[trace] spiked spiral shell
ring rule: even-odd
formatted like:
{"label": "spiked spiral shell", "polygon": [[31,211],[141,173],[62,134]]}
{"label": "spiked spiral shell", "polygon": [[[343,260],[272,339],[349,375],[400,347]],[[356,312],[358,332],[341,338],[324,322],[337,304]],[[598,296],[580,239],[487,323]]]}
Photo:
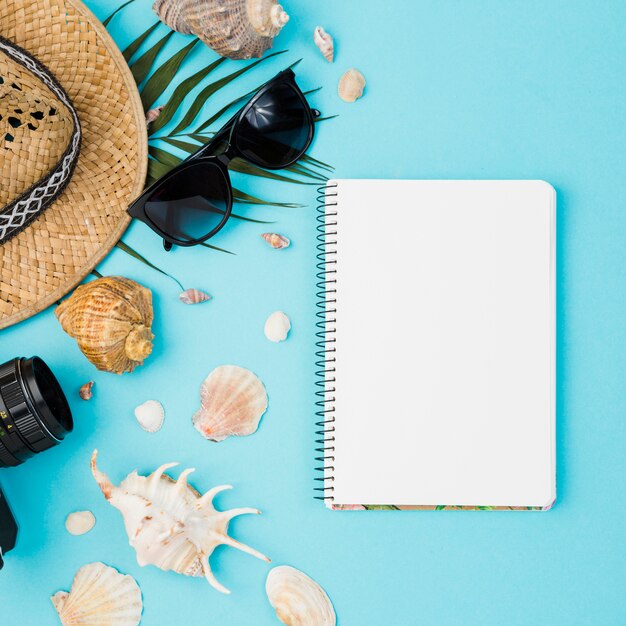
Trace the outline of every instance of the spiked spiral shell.
{"label": "spiked spiral shell", "polygon": [[152,297],[150,290],[127,278],[111,276],[97,279],[78,287],[71,296],[57,307],[55,314],[65,332],[75,339],[84,355],[100,370],[118,373],[129,372],[142,363],[152,351],[152,338],[151,325],[153,320]]}
{"label": "spiked spiral shell", "polygon": [[221,56],[233,59],[248,59],[252,57],[261,57],[264,52],[271,47],[274,38],[290,18],[276,0],[155,0],[153,10],[164,23],[177,32],[196,35]]}
{"label": "spiked spiral shell", "polygon": [[254,549],[235,540],[227,534],[230,520],[239,515],[261,513],[256,508],[241,508],[218,512],[214,507],[212,501],[219,492],[233,488],[229,485],[216,486],[202,495],[187,483],[187,477],[195,470],[185,469],[176,481],[163,473],[178,463],[164,464],[147,477],[138,475],[136,471],[132,472],[117,486],[113,485],[107,476],[97,468],[97,450],[92,454],[91,465],[92,473],[106,499],[122,513],[130,545],[136,550],[137,560],[140,566],[151,564],[165,571],[171,571],[188,576],[204,576],[213,587],[222,593],[231,593],[217,581],[209,566],[209,558],[218,545],[228,545],[268,562],[268,558]]}

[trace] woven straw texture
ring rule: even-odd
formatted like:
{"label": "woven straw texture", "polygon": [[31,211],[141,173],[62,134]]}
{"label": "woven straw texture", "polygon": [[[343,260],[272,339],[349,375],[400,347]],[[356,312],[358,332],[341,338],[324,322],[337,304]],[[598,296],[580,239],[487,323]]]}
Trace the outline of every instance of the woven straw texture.
{"label": "woven straw texture", "polygon": [[[73,119],[69,110],[40,79],[14,60],[4,54],[0,56],[0,76],[2,80],[0,87],[0,139],[3,143],[3,156],[0,160],[0,205],[4,206],[12,201],[48,173],[51,168],[55,166],[68,146],[74,127]],[[39,158],[33,159],[31,153]]]}
{"label": "woven straw texture", "polygon": [[[83,279],[106,255],[116,243],[130,222],[125,209],[143,188],[147,167],[147,136],[144,113],[134,79],[120,52],[102,25],[83,4],[76,0],[1,0],[0,5],[0,34],[25,49],[47,66],[68,94],[79,115],[83,134],[80,156],[69,185],[59,198],[35,221],[17,236],[0,246],[0,328],[7,327],[31,316],[57,301]],[[7,180],[7,166],[1,164],[3,204],[20,193],[44,174],[67,146],[67,139],[62,136],[52,138],[42,128],[41,143],[21,144],[17,153],[8,148],[4,136],[0,137],[0,159],[19,157],[23,167],[10,166],[11,172],[22,171],[15,180]]]}

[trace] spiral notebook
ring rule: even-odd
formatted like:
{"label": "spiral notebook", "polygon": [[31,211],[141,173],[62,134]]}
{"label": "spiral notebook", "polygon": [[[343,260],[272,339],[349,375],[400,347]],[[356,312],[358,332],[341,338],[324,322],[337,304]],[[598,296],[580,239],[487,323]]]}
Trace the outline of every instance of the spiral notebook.
{"label": "spiral notebook", "polygon": [[318,433],[317,458],[320,474],[316,493],[331,509],[475,509],[548,510],[556,498],[555,441],[555,190],[544,181],[433,181],[333,180],[320,190],[318,264]]}

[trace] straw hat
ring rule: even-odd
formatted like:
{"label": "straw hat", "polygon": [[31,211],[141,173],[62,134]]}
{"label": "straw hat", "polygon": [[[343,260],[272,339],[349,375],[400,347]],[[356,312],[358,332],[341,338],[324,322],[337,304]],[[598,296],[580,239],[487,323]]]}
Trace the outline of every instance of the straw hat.
{"label": "straw hat", "polygon": [[143,190],[147,166],[147,137],[145,119],[139,94],[127,63],[102,25],[79,0],[2,0],[0,7],[0,103],[0,317],[0,328],[10,326],[53,304],[80,282],[107,254],[128,226],[127,204]]}

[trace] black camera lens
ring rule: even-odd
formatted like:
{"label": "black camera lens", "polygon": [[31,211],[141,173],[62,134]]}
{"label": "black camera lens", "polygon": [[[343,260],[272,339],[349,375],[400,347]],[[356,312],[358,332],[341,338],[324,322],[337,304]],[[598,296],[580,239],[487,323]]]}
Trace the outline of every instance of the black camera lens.
{"label": "black camera lens", "polygon": [[18,530],[15,520],[4,497],[2,490],[0,488],[0,570],[3,566],[3,554],[14,548]]}
{"label": "black camera lens", "polygon": [[67,433],[73,429],[73,421],[67,400],[58,382],[46,364],[38,356],[29,359],[16,358],[0,366],[0,467],[17,466],[35,454],[52,447],[61,442]]}

